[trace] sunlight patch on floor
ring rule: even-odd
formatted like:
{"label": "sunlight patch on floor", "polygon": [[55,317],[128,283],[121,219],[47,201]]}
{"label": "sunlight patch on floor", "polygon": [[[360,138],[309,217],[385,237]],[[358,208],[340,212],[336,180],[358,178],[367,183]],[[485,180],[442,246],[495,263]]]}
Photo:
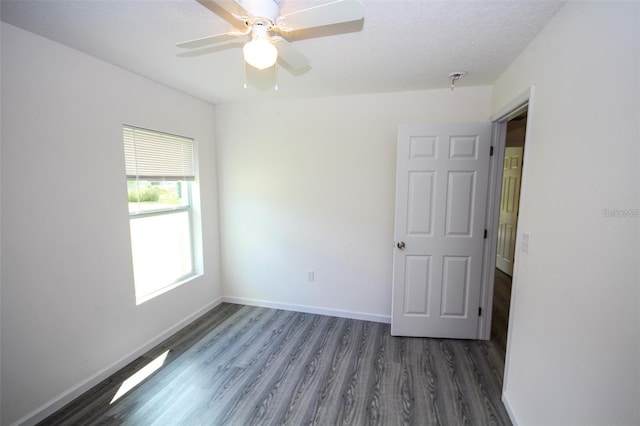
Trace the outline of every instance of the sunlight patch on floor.
{"label": "sunlight patch on floor", "polygon": [[117,400],[160,368],[162,367],[169,352],[168,350],[153,360],[144,367],[124,381],[109,404],[111,404]]}

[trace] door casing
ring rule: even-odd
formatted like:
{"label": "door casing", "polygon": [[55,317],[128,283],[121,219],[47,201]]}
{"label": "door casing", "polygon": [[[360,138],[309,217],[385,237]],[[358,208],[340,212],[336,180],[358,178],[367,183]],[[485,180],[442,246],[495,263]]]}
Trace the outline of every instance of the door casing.
{"label": "door casing", "polygon": [[[487,204],[486,225],[488,233],[484,248],[483,271],[481,302],[483,313],[478,323],[478,339],[489,340],[491,335],[491,327],[497,244],[502,180],[502,166],[504,162],[507,122],[516,117],[526,110],[528,118],[525,133],[525,140],[524,157],[531,157],[527,154],[530,149],[529,137],[533,116],[533,108],[535,93],[535,86],[531,86],[507,104],[491,117],[492,125],[492,144],[494,151],[489,167],[489,183]],[[521,230],[518,229],[514,258],[514,265],[512,281],[511,303],[515,299],[517,288],[518,268],[520,237]],[[523,164],[519,205],[519,210],[526,197],[526,181],[527,171],[531,166],[530,162]],[[509,327],[507,338],[507,350],[505,366],[505,378],[507,371],[512,328]],[[511,324],[516,306],[510,303],[509,322]]]}

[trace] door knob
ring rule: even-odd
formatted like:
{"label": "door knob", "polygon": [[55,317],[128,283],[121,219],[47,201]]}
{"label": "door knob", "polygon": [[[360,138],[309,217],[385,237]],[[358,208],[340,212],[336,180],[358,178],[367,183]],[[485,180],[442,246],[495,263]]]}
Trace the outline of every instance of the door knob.
{"label": "door knob", "polygon": [[405,249],[405,243],[402,241],[398,242],[397,245],[398,249],[403,250]]}

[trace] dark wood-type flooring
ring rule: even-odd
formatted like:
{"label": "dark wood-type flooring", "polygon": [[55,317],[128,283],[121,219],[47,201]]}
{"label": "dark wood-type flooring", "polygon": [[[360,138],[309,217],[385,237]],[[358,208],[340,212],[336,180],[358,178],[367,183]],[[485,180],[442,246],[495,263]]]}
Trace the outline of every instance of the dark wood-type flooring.
{"label": "dark wood-type flooring", "polygon": [[510,299],[511,297],[512,277],[506,274],[497,268],[495,271],[494,288],[492,316],[491,333],[491,342],[499,347],[504,359],[504,354],[506,353],[507,327],[509,316]]}
{"label": "dark wood-type flooring", "polygon": [[[464,425],[507,425],[511,422],[500,400],[505,352],[499,343],[482,341],[394,337],[390,335],[390,326],[386,324],[225,303],[219,306],[42,422],[46,425],[299,425]],[[111,405],[111,400],[124,380],[166,350],[170,350],[163,367],[148,379]]]}

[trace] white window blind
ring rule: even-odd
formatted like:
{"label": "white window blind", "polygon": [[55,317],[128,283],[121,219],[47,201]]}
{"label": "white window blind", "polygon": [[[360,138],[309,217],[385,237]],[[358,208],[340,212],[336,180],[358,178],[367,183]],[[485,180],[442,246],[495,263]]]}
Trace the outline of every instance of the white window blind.
{"label": "white window blind", "polygon": [[188,138],[129,126],[123,126],[125,156],[126,164],[126,172],[128,180],[169,181],[195,181],[195,176],[193,152],[193,140]]}

